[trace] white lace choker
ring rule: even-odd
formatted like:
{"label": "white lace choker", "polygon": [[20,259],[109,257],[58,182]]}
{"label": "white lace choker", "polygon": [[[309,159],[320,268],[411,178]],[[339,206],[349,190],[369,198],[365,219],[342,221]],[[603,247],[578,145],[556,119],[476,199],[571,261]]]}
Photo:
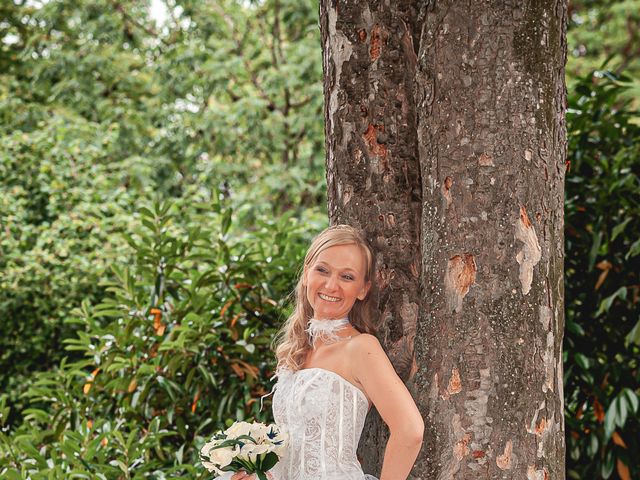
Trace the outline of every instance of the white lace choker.
{"label": "white lace choker", "polygon": [[348,337],[339,337],[335,332],[341,330],[346,326],[351,324],[347,316],[344,318],[335,320],[310,318],[307,324],[306,332],[307,332],[309,338],[309,342],[315,349],[315,342],[319,339],[326,343],[334,343],[344,338],[350,338]]}

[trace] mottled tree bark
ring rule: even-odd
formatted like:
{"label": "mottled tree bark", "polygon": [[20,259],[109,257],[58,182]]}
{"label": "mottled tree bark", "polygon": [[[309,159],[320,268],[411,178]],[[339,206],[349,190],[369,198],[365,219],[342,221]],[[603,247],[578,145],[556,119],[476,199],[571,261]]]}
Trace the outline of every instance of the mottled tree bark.
{"label": "mottled tree bark", "polygon": [[[331,223],[351,223],[366,231],[376,252],[377,287],[375,293],[380,314],[379,334],[399,374],[405,379],[409,378],[414,359],[413,350],[420,298],[419,287],[420,258],[419,235],[421,212],[421,190],[413,84],[417,57],[413,42],[415,14],[410,2],[398,1],[392,8],[381,3],[361,4],[357,2],[321,6],[321,27],[323,42],[323,54],[329,211]],[[376,414],[369,415],[366,427],[367,440],[362,442],[359,454],[375,467],[381,464],[383,452],[378,445],[387,443],[388,431]]]}
{"label": "mottled tree bark", "polygon": [[[327,169],[330,223],[349,223],[362,227],[373,241],[377,254],[381,339],[401,377],[408,382],[426,422],[425,442],[411,478],[442,479],[512,478],[535,480],[564,479],[564,435],[562,379],[563,285],[563,206],[566,148],[564,67],[566,59],[566,0],[451,2],[321,2],[320,13],[325,78]],[[365,472],[379,473],[386,436],[384,426],[375,417],[366,425],[361,447]]]}

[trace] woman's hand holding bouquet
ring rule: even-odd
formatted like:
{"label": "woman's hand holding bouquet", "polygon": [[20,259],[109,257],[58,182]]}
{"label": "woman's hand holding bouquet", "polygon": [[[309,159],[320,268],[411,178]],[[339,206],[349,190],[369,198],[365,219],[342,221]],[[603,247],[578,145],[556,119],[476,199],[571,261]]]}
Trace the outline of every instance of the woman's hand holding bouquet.
{"label": "woman's hand holding bouquet", "polygon": [[243,471],[249,474],[255,474],[259,480],[269,480],[267,473],[278,461],[284,453],[287,441],[286,434],[280,431],[277,425],[266,425],[262,423],[250,423],[242,421],[235,423],[224,431],[216,433],[209,442],[204,445],[200,452],[200,458],[203,465],[206,469],[219,475],[223,475],[227,472],[238,472]]}

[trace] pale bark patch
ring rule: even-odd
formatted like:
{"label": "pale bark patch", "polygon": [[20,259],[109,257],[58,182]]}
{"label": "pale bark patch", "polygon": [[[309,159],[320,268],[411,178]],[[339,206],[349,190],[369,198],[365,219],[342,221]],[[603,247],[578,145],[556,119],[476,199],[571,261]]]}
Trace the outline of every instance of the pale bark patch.
{"label": "pale bark patch", "polygon": [[512,441],[508,440],[506,443],[503,454],[499,455],[496,459],[496,463],[499,468],[503,470],[507,470],[512,468],[512,462],[513,448]]}
{"label": "pale bark patch", "polygon": [[554,391],[555,375],[555,367],[554,362],[555,358],[554,354],[555,340],[551,327],[553,313],[550,307],[542,305],[539,309],[539,319],[546,334],[546,341],[545,350],[543,354],[544,370],[545,376],[542,389],[546,394],[546,391]]}
{"label": "pale bark patch", "polygon": [[529,465],[527,471],[527,480],[547,480],[548,478],[548,474],[546,470],[547,469],[536,470],[535,466],[531,465]]}
{"label": "pale bark patch", "polygon": [[[555,420],[555,412],[552,412],[549,420],[548,421],[543,417],[537,425],[535,433],[538,438],[537,445],[537,457],[540,458],[545,457],[544,446],[546,438],[551,434],[554,424]],[[557,424],[555,424],[556,428],[557,430]]]}
{"label": "pale bark patch", "polygon": [[409,301],[408,296],[403,295],[404,302],[400,308],[400,314],[405,331],[407,331],[407,335],[415,335],[415,331],[417,323],[418,317],[419,307],[417,303]]}
{"label": "pale bark patch", "polygon": [[452,186],[453,182],[453,179],[449,176],[447,176],[444,180],[442,187],[442,194],[446,202],[445,208],[450,206],[452,202],[452,198],[450,190]]}
{"label": "pale bark patch", "polygon": [[471,440],[471,433],[465,433],[462,439],[455,444],[454,449],[454,454],[457,460],[462,460],[465,456],[469,454],[470,451],[468,446]]}
{"label": "pale bark patch", "polygon": [[552,318],[552,310],[548,306],[542,305],[539,309],[539,319],[542,325],[545,332],[550,331],[551,322]]}
{"label": "pale bark patch", "polygon": [[545,394],[548,391],[554,392],[555,368],[554,341],[553,332],[549,331],[546,337],[546,347],[543,356],[545,376],[542,390]]}
{"label": "pale bark patch", "polygon": [[[556,369],[557,387],[557,398],[559,398],[560,404],[559,411],[564,413],[564,400],[563,377],[563,372],[562,355],[560,354],[557,359]],[[559,415],[559,421],[556,426],[559,431],[564,432],[565,430],[564,415]],[[562,347],[560,347],[560,351],[562,351]]]}
{"label": "pale bark patch", "polygon": [[521,205],[519,218],[516,223],[516,229],[515,233],[516,239],[523,242],[522,249],[516,254],[516,260],[520,266],[519,277],[522,289],[524,295],[528,294],[531,288],[533,277],[533,268],[541,260],[541,249],[533,226],[530,221],[525,208]]}
{"label": "pale bark patch", "polygon": [[526,161],[531,161],[532,159],[532,154],[533,154],[532,150],[528,149],[527,148],[524,152],[524,156]]}
{"label": "pale bark patch", "polygon": [[492,456],[491,438],[493,418],[488,415],[488,406],[489,398],[492,393],[493,381],[491,377],[491,371],[488,367],[479,369],[480,379],[480,383],[478,388],[473,390],[467,390],[464,404],[466,416],[471,422],[470,429],[473,434],[473,442],[470,446],[474,452],[473,458],[475,463],[479,465],[485,464],[487,460],[486,456]]}
{"label": "pale bark patch", "polygon": [[447,391],[449,395],[453,395],[462,392],[462,386],[459,371],[456,367],[454,367],[448,384]]}
{"label": "pale bark patch", "polygon": [[387,215],[387,222],[390,227],[395,227],[396,223],[395,219],[395,215],[391,213],[390,213],[388,214]]}
{"label": "pale bark patch", "polygon": [[[434,402],[437,400],[439,391],[439,380],[438,373],[434,373],[434,377],[429,390],[429,397],[432,402]],[[435,411],[436,410],[432,409],[429,412],[428,417],[432,419]]]}
{"label": "pale bark patch", "polygon": [[537,448],[536,455],[538,459],[544,456],[544,440],[551,434],[554,427],[558,431],[558,424],[555,424],[555,412],[551,411],[551,416],[547,421],[547,417],[541,416],[538,420],[538,415],[544,410],[546,410],[546,402],[544,399],[537,409],[530,423],[527,427],[527,432],[530,434],[535,435]]}
{"label": "pale bark patch", "polygon": [[[329,33],[325,46],[325,53],[333,62],[335,66],[335,86],[339,86],[342,72],[342,65],[350,59],[353,52],[353,48],[347,37],[340,31],[336,30],[337,16],[337,10],[330,8],[327,10]],[[334,131],[333,115],[338,109],[338,98],[339,88],[333,88],[330,95],[329,104],[329,109],[331,113],[328,117],[330,120],[330,131],[332,135]]]}
{"label": "pale bark patch", "polygon": [[442,450],[440,460],[442,467],[437,478],[439,480],[449,480],[453,479],[455,474],[460,470],[460,462],[463,457],[469,453],[468,445],[471,440],[471,435],[464,430],[461,423],[461,417],[458,413],[452,415],[451,419],[452,441],[453,448],[450,450]]}
{"label": "pale bark patch", "polygon": [[537,408],[529,426],[527,426],[527,432],[531,434],[535,434],[536,430],[536,426],[539,413],[544,409],[546,405],[546,401],[544,400],[543,400],[538,408]]}
{"label": "pale bark patch", "polygon": [[451,311],[459,313],[462,309],[462,301],[469,291],[470,286],[475,282],[477,268],[473,254],[468,253],[461,255],[455,255],[449,259],[444,279],[446,295],[448,307]]}
{"label": "pale bark patch", "polygon": [[485,152],[484,152],[478,157],[478,162],[480,166],[495,166],[492,155],[489,154]]}

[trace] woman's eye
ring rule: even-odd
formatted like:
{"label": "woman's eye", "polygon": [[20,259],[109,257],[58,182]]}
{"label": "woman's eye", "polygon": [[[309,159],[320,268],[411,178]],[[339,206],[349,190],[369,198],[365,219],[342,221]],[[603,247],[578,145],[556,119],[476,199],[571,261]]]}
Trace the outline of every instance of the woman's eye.
{"label": "woman's eye", "polygon": [[343,278],[345,278],[347,280],[353,280],[354,278],[350,275],[344,275]]}
{"label": "woman's eye", "polygon": [[317,267],[316,270],[323,273],[326,273],[326,269],[325,269],[322,267]]}

